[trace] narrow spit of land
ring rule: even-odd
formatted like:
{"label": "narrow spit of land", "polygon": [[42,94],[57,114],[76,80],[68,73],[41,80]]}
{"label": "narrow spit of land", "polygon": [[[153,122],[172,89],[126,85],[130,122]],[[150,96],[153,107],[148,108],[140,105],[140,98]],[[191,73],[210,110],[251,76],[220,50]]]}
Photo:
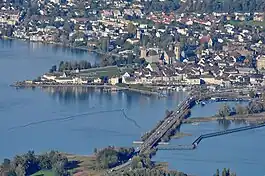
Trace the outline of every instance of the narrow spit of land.
{"label": "narrow spit of land", "polygon": [[224,117],[210,116],[212,117],[201,117],[191,118],[183,120],[183,123],[190,123],[203,122],[207,122],[221,120],[225,119],[226,120],[237,121],[244,120],[242,121],[247,121],[252,123],[261,122],[265,121],[265,112],[263,112],[261,113],[254,114],[236,115]]}

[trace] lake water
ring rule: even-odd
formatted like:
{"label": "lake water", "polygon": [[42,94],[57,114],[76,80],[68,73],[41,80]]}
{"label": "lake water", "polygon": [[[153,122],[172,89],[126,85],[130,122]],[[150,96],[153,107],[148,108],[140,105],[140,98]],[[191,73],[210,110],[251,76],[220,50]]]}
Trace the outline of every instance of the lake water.
{"label": "lake water", "polygon": [[[87,155],[92,153],[94,148],[105,147],[109,145],[124,146],[131,146],[133,140],[138,140],[141,135],[153,127],[164,115],[166,109],[173,109],[187,95],[183,93],[175,93],[167,98],[161,98],[145,96],[135,93],[124,92],[106,93],[99,90],[84,88],[67,88],[25,89],[16,89],[8,86],[15,81],[35,78],[48,70],[52,65],[57,64],[62,60],[80,60],[85,59],[93,63],[98,61],[97,56],[90,53],[35,43],[28,43],[20,41],[2,41],[0,43],[0,135],[1,141],[0,160],[5,158],[24,153],[31,149],[37,152],[43,152],[54,149],[66,152]],[[193,151],[159,151],[153,160],[168,161],[171,169],[177,169],[187,173],[202,176],[212,175],[217,168],[229,167],[232,171],[236,171],[241,176],[263,176],[265,172],[263,150],[265,143],[262,139],[265,132],[264,128],[203,140],[200,144],[198,149]],[[223,129],[216,121],[195,126],[189,125],[182,125],[181,131],[193,134],[192,136],[172,141],[171,144],[189,144],[198,136],[202,134]],[[202,108],[198,106],[192,109],[192,116],[196,117],[214,115],[220,104],[210,104]],[[123,108],[126,116],[122,113]],[[231,123],[230,128],[235,126]]]}

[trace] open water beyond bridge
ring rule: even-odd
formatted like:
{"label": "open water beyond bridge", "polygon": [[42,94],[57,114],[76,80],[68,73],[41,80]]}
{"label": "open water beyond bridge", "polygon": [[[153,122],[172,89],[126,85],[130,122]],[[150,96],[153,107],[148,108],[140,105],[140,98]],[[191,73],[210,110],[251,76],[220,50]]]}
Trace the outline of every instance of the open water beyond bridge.
{"label": "open water beyond bridge", "polygon": [[211,133],[205,134],[200,136],[190,145],[185,145],[169,146],[163,147],[165,146],[159,146],[158,149],[161,150],[191,150],[196,149],[196,148],[203,139],[219,136],[244,131],[255,129],[263,127],[265,127],[265,123],[261,123],[256,125],[252,125],[236,128],[227,130]]}

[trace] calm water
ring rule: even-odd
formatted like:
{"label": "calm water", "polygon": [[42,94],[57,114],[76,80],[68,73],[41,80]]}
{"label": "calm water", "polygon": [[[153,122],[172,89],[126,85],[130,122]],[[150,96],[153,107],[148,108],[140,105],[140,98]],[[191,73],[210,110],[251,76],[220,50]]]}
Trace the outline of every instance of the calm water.
{"label": "calm water", "polygon": [[[27,152],[30,148],[38,152],[42,152],[54,149],[66,152],[81,154],[91,154],[94,148],[103,147],[110,145],[125,146],[131,146],[133,140],[138,140],[142,133],[152,128],[164,115],[166,109],[172,109],[185,97],[185,93],[176,93],[166,99],[139,95],[138,93],[128,93],[124,92],[112,93],[105,93],[98,90],[81,88],[39,89],[15,89],[8,86],[16,80],[32,79],[47,71],[52,65],[57,64],[62,60],[77,60],[86,59],[94,63],[98,60],[96,56],[85,52],[33,43],[26,43],[18,41],[0,41],[0,136],[1,140],[0,161],[4,158]],[[263,176],[265,171],[262,148],[265,148],[264,129],[259,129],[203,140],[200,144],[198,149],[193,151],[160,151],[153,160],[170,161],[170,169],[177,169],[192,174],[202,176],[210,176],[218,168],[229,167],[241,176]],[[223,129],[222,125],[213,122],[198,125],[200,126],[183,125],[181,131],[193,134],[192,136],[177,140],[173,140],[171,144],[190,144],[198,135]],[[192,110],[192,117],[208,116],[215,114],[220,104],[210,104],[202,108],[198,106]],[[121,109],[125,109],[126,117],[122,113]],[[235,126],[231,123],[230,128]]]}
{"label": "calm water", "polygon": [[[33,78],[47,71],[52,65],[60,62],[60,60],[88,59],[92,62],[96,62],[96,57],[85,52],[77,52],[73,53],[68,50],[40,44],[31,44],[15,41],[0,41],[0,74],[2,75],[0,81],[0,91],[1,95],[0,104],[0,138],[4,141],[1,145],[0,158],[9,157],[33,149],[37,152],[42,152],[52,149],[56,149],[67,152],[82,154],[92,154],[94,147],[104,147],[109,145],[126,146],[131,146],[133,140],[138,140],[142,133],[152,128],[159,119],[164,116],[166,109],[171,109],[181,100],[185,98],[185,94],[181,93],[176,94],[168,99],[161,99],[154,97],[141,96],[137,93],[130,93],[120,92],[111,94],[102,92],[98,90],[79,88],[57,89],[17,89],[8,86],[13,82],[29,78]],[[84,113],[90,113],[89,115],[79,116],[67,120],[55,121],[51,120],[82,114]],[[40,123],[20,128],[17,127],[40,121],[50,121],[45,123]],[[109,112],[94,114],[94,112],[105,111],[112,111],[117,110],[114,112]],[[124,109],[127,116],[125,117],[119,109]]]}

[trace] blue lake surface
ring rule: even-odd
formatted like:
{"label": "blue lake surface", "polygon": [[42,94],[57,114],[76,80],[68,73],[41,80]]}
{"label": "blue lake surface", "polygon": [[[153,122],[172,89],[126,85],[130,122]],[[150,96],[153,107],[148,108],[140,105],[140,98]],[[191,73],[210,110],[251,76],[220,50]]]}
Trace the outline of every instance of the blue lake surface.
{"label": "blue lake surface", "polygon": [[[34,43],[28,43],[20,41],[6,41],[0,40],[0,137],[1,141],[0,160],[24,153],[31,149],[39,153],[53,149],[76,154],[91,154],[95,148],[105,147],[109,145],[124,146],[131,146],[133,140],[138,140],[143,133],[151,129],[164,116],[166,109],[174,109],[181,100],[185,98],[186,94],[182,92],[174,93],[167,98],[163,98],[144,96],[137,93],[125,92],[109,93],[103,92],[98,89],[80,88],[57,88],[35,89],[16,89],[8,86],[15,81],[32,79],[48,71],[51,66],[57,64],[62,60],[88,60],[92,63],[98,62],[97,56],[87,52]],[[168,161],[170,169],[176,169],[191,174],[201,176],[211,176],[216,170],[226,167],[236,172],[240,176],[263,176],[265,172],[263,150],[265,146],[264,135],[265,129],[260,129],[242,132],[229,135],[206,139],[201,142],[198,149],[193,151],[159,151],[153,159],[159,161]],[[189,144],[201,134],[222,130],[223,126],[214,121],[210,123],[202,123],[197,126],[183,125],[180,131],[193,134],[191,136],[176,140],[172,140],[170,144]],[[221,104],[212,103],[202,107],[197,105],[192,111],[192,117],[201,117],[214,115]],[[231,124],[228,128],[236,127],[239,125]],[[126,116],[122,113],[123,108]]]}

